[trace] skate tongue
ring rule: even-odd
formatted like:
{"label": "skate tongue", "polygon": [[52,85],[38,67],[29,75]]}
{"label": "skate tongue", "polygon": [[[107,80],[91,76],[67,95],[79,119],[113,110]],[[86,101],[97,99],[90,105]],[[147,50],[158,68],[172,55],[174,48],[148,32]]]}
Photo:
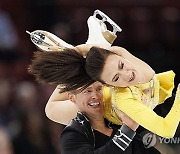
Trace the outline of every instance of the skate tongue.
{"label": "skate tongue", "polygon": [[88,39],[86,43],[87,44],[101,45],[102,47],[107,48],[111,47],[111,44],[106,39],[103,35],[103,31],[105,30],[107,31],[106,27],[103,27],[101,23],[100,25],[99,19],[95,18],[94,16],[90,16],[88,19],[87,23],[88,23],[89,32]]}
{"label": "skate tongue", "polygon": [[107,30],[101,33],[103,34],[103,35],[106,40],[111,44],[112,44],[117,37],[117,36],[113,34],[115,33],[110,32],[112,31]]}

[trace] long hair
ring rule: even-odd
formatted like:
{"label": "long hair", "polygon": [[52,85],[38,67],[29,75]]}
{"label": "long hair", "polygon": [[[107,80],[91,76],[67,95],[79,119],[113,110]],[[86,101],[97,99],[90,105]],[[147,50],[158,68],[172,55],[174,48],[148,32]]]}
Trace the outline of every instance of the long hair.
{"label": "long hair", "polygon": [[102,48],[96,47],[92,47],[89,51],[86,58],[86,62],[85,67],[87,72],[93,79],[102,83],[105,83],[105,81],[101,80],[100,76],[101,76],[106,60],[109,55],[114,54],[114,53],[108,50]]}
{"label": "long hair", "polygon": [[67,48],[62,51],[52,52],[44,52],[38,51],[34,53],[34,58],[33,56],[32,62],[28,69],[29,73],[34,75],[37,81],[41,83],[46,83],[58,85],[61,85],[60,92],[75,90],[79,88],[83,89],[87,87],[91,84],[95,82],[86,72],[85,67],[85,59],[81,54],[72,49]]}

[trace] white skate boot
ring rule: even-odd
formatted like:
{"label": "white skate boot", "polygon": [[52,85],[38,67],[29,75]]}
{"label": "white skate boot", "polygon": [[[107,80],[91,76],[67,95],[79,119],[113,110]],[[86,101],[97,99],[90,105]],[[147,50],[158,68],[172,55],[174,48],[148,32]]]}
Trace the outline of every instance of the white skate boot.
{"label": "white skate boot", "polygon": [[[93,16],[90,16],[88,19],[87,24],[88,22],[89,34],[88,39],[86,43],[87,44],[98,44],[104,46],[106,48],[110,47],[116,38],[117,37],[116,32],[121,32],[122,30],[119,26],[106,15],[102,12],[99,10],[95,10]],[[105,22],[107,22],[112,26],[113,30],[113,31],[108,30],[106,25]],[[103,19],[98,19],[97,16],[98,15]]]}
{"label": "white skate boot", "polygon": [[60,51],[64,49],[65,48],[72,48],[73,46],[67,43],[55,35],[49,32],[41,30],[36,30],[32,32],[26,31],[29,35],[30,34],[31,41],[40,49],[44,51]]}

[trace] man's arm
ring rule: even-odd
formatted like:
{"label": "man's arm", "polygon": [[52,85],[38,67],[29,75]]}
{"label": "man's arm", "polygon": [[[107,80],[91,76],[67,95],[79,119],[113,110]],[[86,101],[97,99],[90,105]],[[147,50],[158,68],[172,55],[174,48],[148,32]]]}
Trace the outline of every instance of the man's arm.
{"label": "man's arm", "polygon": [[[75,117],[77,112],[77,108],[75,104],[69,100],[66,100],[69,98],[67,97],[68,93],[66,92],[62,93],[58,92],[60,91],[58,87],[58,85],[50,97],[46,105],[45,110],[46,116],[53,121],[66,125],[70,122],[69,121]],[[64,118],[64,115],[66,115],[66,118]]]}

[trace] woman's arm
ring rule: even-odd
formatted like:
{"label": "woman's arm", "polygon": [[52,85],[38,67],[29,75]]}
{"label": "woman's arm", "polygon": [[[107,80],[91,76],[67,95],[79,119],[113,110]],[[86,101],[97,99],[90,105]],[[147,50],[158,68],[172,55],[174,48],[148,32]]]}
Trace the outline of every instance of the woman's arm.
{"label": "woman's arm", "polygon": [[[68,124],[71,119],[75,117],[77,112],[77,108],[75,104],[69,100],[68,99],[67,94],[68,96],[67,92],[63,93],[59,93],[59,90],[58,85],[56,88],[49,99],[46,105],[45,110],[46,116],[53,121],[66,125]],[[64,115],[66,115],[66,118],[64,118]]]}
{"label": "woman's arm", "polygon": [[165,118],[159,116],[152,110],[147,107],[137,100],[132,98],[130,98],[125,100],[119,99],[122,98],[126,95],[120,92],[116,94],[116,102],[117,100],[116,106],[117,108],[126,114],[140,125],[147,129],[148,130],[160,136],[165,137],[173,137],[175,133],[180,120],[180,86],[177,87],[179,87],[177,91],[176,97],[173,105],[170,111]]}
{"label": "woman's arm", "polygon": [[125,48],[117,46],[113,46],[108,49],[109,50],[119,55],[123,55],[122,56],[124,55],[125,57],[128,56],[129,57],[130,56],[134,56],[129,52],[125,49]]}
{"label": "woman's arm", "polygon": [[73,48],[80,53],[81,53],[85,58],[88,52],[89,52],[90,48],[94,46],[98,47],[102,47],[103,49],[103,46],[95,44],[80,44],[82,45],[78,45]]}
{"label": "woman's arm", "polygon": [[[94,47],[104,48],[104,46],[103,45],[93,44],[80,44],[82,45],[78,45],[74,47],[74,49],[81,53],[82,53],[83,56],[86,56],[91,47],[96,46]],[[131,56],[135,57],[133,55],[124,48],[117,46],[111,46],[113,47],[106,48],[105,49],[109,50],[120,55],[128,56],[129,58],[129,56],[133,57]]]}

